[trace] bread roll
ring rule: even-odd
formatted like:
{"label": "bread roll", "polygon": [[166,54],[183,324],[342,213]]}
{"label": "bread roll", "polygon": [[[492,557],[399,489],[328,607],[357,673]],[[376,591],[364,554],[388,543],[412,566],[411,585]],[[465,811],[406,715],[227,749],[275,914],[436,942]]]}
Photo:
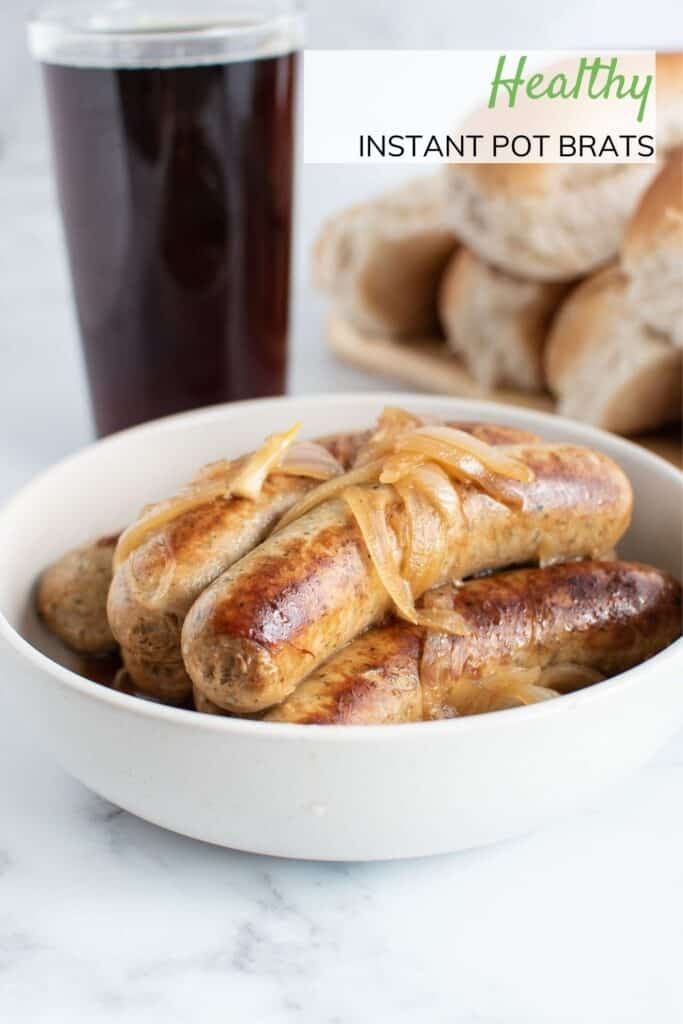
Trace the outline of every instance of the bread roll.
{"label": "bread roll", "polygon": [[[631,302],[646,323],[666,336],[677,345],[683,347],[683,149],[679,148],[671,156],[644,195],[628,228],[621,256],[622,266],[629,278],[628,294]],[[683,85],[680,104],[683,109]]]}
{"label": "bread roll", "polygon": [[[655,164],[478,164],[452,164],[445,169],[450,223],[460,239],[487,261],[510,273],[545,281],[565,281],[590,272],[615,257],[623,238],[625,226],[641,194],[657,172]],[[657,138],[660,154],[683,143],[683,53],[657,56]]]}
{"label": "bread roll", "polygon": [[662,339],[639,319],[638,312],[628,303],[628,280],[618,267],[611,266],[588,278],[572,291],[559,310],[548,337],[545,359],[546,376],[550,387],[559,398],[558,413],[622,434],[638,433],[681,418],[683,352]]}
{"label": "bread roll", "polygon": [[486,388],[508,386],[528,391],[540,390],[544,385],[542,365],[542,350],[550,321],[568,287],[561,283],[532,281],[511,276],[487,264],[469,249],[461,249],[452,258],[442,278],[439,294],[439,314],[450,348],[462,358],[475,380]]}
{"label": "bread roll", "polygon": [[441,272],[456,245],[456,238],[446,222],[443,176],[438,174],[411,182],[381,197],[357,205],[335,216],[324,227],[315,245],[313,256],[313,281],[336,301],[338,312],[362,332],[400,337],[432,333],[437,325],[436,295]]}

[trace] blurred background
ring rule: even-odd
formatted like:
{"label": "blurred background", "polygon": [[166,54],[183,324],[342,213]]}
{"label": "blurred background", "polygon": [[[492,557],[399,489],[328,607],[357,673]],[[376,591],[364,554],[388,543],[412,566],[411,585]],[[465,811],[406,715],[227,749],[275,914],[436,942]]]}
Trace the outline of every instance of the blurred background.
{"label": "blurred background", "polygon": [[[40,76],[27,51],[24,24],[35,4],[29,0],[3,0],[0,40],[0,309],[2,313],[2,372],[0,376],[0,442],[3,454],[0,499],[40,468],[87,442],[93,435],[49,156],[47,130]],[[651,0],[646,8],[618,0],[578,0],[568,5],[553,5],[541,0],[501,0],[460,6],[448,0],[311,0],[308,4],[308,46],[320,48],[495,48],[650,47],[682,48],[683,36],[671,38],[675,26],[682,34],[679,0]],[[363,198],[411,175],[411,167],[346,167],[341,175],[336,167],[297,165],[297,201],[293,287],[290,390],[297,392],[377,388],[381,381],[336,364],[322,344],[321,327],[325,303],[309,284],[309,250],[322,218],[358,198]]]}

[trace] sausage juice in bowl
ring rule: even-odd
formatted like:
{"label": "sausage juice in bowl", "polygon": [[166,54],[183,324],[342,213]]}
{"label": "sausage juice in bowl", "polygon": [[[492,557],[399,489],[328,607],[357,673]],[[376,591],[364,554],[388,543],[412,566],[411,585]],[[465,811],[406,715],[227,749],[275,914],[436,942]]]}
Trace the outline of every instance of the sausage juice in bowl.
{"label": "sausage juice in bowl", "polygon": [[[89,450],[87,461],[99,482],[115,470],[123,450],[147,453],[125,469],[121,498],[106,483],[99,518],[84,516],[58,546],[36,552],[37,604],[46,626],[68,621],[72,637],[94,647],[74,619],[75,609],[101,624],[101,609],[89,608],[85,597],[103,590],[85,586],[87,537],[123,531],[115,549],[105,617],[123,660],[112,689],[81,678],[55,664],[53,669],[89,709],[102,706],[171,733],[156,768],[164,775],[180,733],[207,758],[228,759],[256,785],[255,765],[267,742],[267,758],[300,758],[293,743],[307,747],[308,777],[295,781],[303,763],[270,782],[269,805],[289,777],[293,787],[269,821],[276,834],[269,840],[232,788],[220,795],[239,817],[186,808],[206,783],[185,760],[174,798],[142,773],[132,794],[111,786],[113,752],[99,763],[92,743],[86,772],[73,752],[59,755],[71,771],[120,804],[171,827],[230,845],[300,856],[396,856],[456,848],[513,832],[574,800],[597,783],[586,770],[594,710],[613,701],[627,706],[635,674],[679,655],[680,591],[658,546],[668,538],[647,535],[638,508],[638,475],[661,474],[668,489],[678,486],[656,459],[597,432],[519,410],[451,400],[341,396],[333,402],[313,399],[258,403],[175,418],[120,435]],[[515,799],[496,815],[494,799],[484,815],[478,792],[492,767],[459,773],[447,795],[455,814],[451,825],[432,821],[420,781],[420,816],[432,823],[418,838],[394,820],[369,826],[368,787],[340,793],[337,772],[348,773],[346,740],[387,772],[395,742],[420,753],[428,777],[432,760],[482,756],[489,729],[524,743],[525,763],[499,765],[498,787],[534,787],[528,729],[557,757],[565,795],[527,794],[525,813]],[[639,763],[658,728],[674,731],[678,720],[672,711],[665,724],[656,716],[657,690],[651,686],[651,724],[618,762]],[[81,547],[75,578],[46,569],[72,547]],[[77,495],[85,453],[63,467],[61,484]],[[46,629],[29,611],[25,638],[46,649]],[[555,734],[573,718],[576,751],[561,759],[563,744]],[[293,813],[305,822],[291,834],[276,824]],[[631,519],[632,489],[637,513],[625,545],[614,553]],[[310,757],[325,749],[316,777],[310,778]],[[624,708],[612,715],[616,742],[629,720],[616,722]],[[165,792],[151,810],[145,787]],[[237,447],[238,415],[250,422]],[[70,603],[59,618],[60,585]],[[462,805],[477,802],[476,822]],[[572,762],[584,747],[581,772]]]}

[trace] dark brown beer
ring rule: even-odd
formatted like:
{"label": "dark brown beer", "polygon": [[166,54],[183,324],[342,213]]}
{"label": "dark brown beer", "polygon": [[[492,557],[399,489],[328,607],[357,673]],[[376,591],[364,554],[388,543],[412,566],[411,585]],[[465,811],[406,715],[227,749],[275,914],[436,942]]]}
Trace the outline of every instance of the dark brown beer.
{"label": "dark brown beer", "polygon": [[216,65],[164,68],[86,68],[44,63],[59,192],[97,430],[101,434],[176,411],[223,401],[283,393],[286,365],[291,219],[295,53]]}

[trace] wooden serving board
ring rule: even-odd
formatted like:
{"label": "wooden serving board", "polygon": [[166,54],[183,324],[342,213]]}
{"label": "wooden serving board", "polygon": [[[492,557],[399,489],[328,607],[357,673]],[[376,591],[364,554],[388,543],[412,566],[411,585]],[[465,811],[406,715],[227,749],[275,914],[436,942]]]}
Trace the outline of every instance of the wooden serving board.
{"label": "wooden serving board", "polygon": [[[437,338],[421,338],[398,342],[389,338],[364,335],[344,319],[332,315],[327,323],[327,341],[331,350],[339,359],[355,368],[413,387],[415,390],[502,402],[543,411],[553,411],[555,402],[549,393],[530,394],[506,389],[488,390],[482,388],[475,382],[456,357],[449,352],[444,342]],[[680,468],[683,464],[683,447],[680,424],[632,439]]]}

